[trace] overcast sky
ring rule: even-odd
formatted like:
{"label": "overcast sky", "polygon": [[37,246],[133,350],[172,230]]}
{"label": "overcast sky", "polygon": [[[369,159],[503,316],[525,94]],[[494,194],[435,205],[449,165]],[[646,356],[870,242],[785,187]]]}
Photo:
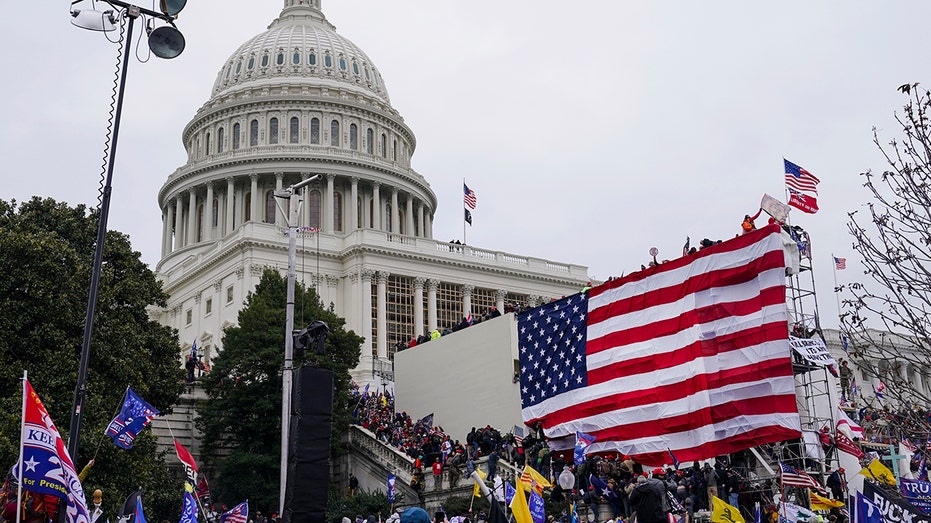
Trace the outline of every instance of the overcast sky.
{"label": "overcast sky", "polygon": [[[466,240],[476,246],[589,266],[592,278],[603,279],[638,269],[655,245],[661,259],[678,257],[686,237],[724,239],[739,233],[742,215],[755,212],[764,193],[785,199],[783,156],[820,177],[818,214],[791,213],[791,221],[810,231],[823,326],[837,327],[831,254],[848,258],[848,270],[837,273],[841,284],[862,276],[846,227],[847,215],[869,201],[860,172],[885,167],[871,140],[874,125],[886,142],[900,134],[892,115],[907,101],[895,89],[903,83],[931,81],[924,42],[931,6],[926,0],[753,2],[490,0],[324,0],[323,11],[341,34],[359,45],[382,71],[393,105],[418,137],[412,166],[427,178],[439,199],[433,234],[439,240],[462,239],[462,178],[477,193],[478,203]],[[102,35],[71,26],[68,0],[16,2],[20,16],[0,17],[0,46],[7,50],[0,97],[5,103],[0,145],[5,170],[0,198],[23,200],[39,194],[76,204],[96,204],[117,48]],[[155,195],[170,173],[185,162],[180,132],[208,97],[220,66],[242,42],[264,30],[282,9],[281,0],[190,0],[177,23],[187,39],[187,50],[176,60],[147,59],[144,40],[130,63],[114,178],[110,228],[126,232],[152,268],[160,256],[161,215]]]}

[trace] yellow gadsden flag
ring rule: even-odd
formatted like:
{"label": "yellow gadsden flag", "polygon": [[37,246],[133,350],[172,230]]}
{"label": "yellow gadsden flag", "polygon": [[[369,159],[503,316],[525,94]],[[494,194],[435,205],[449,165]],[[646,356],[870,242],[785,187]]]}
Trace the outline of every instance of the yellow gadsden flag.
{"label": "yellow gadsden flag", "polygon": [[832,508],[840,507],[844,506],[844,502],[838,500],[834,500],[820,495],[811,490],[810,494],[811,510],[826,510],[828,511]]}
{"label": "yellow gadsden flag", "polygon": [[[475,481],[473,489],[473,497],[481,497],[481,492],[480,485]],[[488,475],[476,466],[475,471],[483,482]]]}
{"label": "yellow gadsden flag", "polygon": [[553,487],[551,483],[537,471],[528,465],[524,469],[521,476],[520,481],[523,490],[528,491],[533,488],[541,495],[543,490],[545,488]]}
{"label": "yellow gadsden flag", "polygon": [[860,471],[859,474],[866,476],[867,478],[871,478],[888,485],[892,486],[896,486],[897,482],[895,477],[891,470],[887,467],[878,459],[873,459],[868,466]]}
{"label": "yellow gadsden flag", "polygon": [[711,523],[746,523],[739,510],[717,497],[712,497],[713,505],[713,510],[711,518]]}

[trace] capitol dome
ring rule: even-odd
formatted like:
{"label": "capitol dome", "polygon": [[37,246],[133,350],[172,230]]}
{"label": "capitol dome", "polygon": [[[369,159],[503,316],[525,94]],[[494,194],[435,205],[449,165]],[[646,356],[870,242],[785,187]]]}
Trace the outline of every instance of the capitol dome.
{"label": "capitol dome", "polygon": [[378,97],[386,103],[391,103],[380,73],[365,53],[352,42],[336,33],[334,26],[328,22],[320,9],[319,0],[292,0],[287,3],[280,16],[264,31],[241,45],[224,64],[217,76],[213,89],[213,96],[222,96],[226,93],[243,87],[289,79],[299,80],[312,78],[317,82],[346,86]]}

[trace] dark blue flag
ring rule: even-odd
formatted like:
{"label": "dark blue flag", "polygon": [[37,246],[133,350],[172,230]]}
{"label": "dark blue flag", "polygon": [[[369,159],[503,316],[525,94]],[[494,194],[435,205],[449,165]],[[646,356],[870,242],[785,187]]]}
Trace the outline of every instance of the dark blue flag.
{"label": "dark blue flag", "polygon": [[127,387],[122,408],[120,412],[111,422],[106,431],[106,435],[110,437],[115,445],[125,449],[131,449],[135,438],[155,416],[160,415],[159,411],[150,405],[133,391],[130,387]]}
{"label": "dark blue flag", "polygon": [[389,473],[387,477],[387,499],[389,503],[395,503],[395,494],[396,474]]}
{"label": "dark blue flag", "polygon": [[194,496],[189,492],[185,491],[184,494],[182,515],[181,516],[180,523],[197,523],[197,505]]}
{"label": "dark blue flag", "polygon": [[544,501],[540,495],[535,490],[531,490],[528,502],[530,513],[534,523],[544,523],[546,519]]}

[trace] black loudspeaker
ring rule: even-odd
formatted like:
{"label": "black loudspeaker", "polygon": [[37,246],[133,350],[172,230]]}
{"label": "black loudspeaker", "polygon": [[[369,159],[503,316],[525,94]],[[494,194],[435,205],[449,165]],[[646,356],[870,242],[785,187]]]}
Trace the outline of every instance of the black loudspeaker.
{"label": "black loudspeaker", "polygon": [[292,396],[292,412],[290,430],[288,472],[283,519],[284,523],[324,523],[330,475],[330,450],[334,379],[332,370],[306,366],[296,371]]}

